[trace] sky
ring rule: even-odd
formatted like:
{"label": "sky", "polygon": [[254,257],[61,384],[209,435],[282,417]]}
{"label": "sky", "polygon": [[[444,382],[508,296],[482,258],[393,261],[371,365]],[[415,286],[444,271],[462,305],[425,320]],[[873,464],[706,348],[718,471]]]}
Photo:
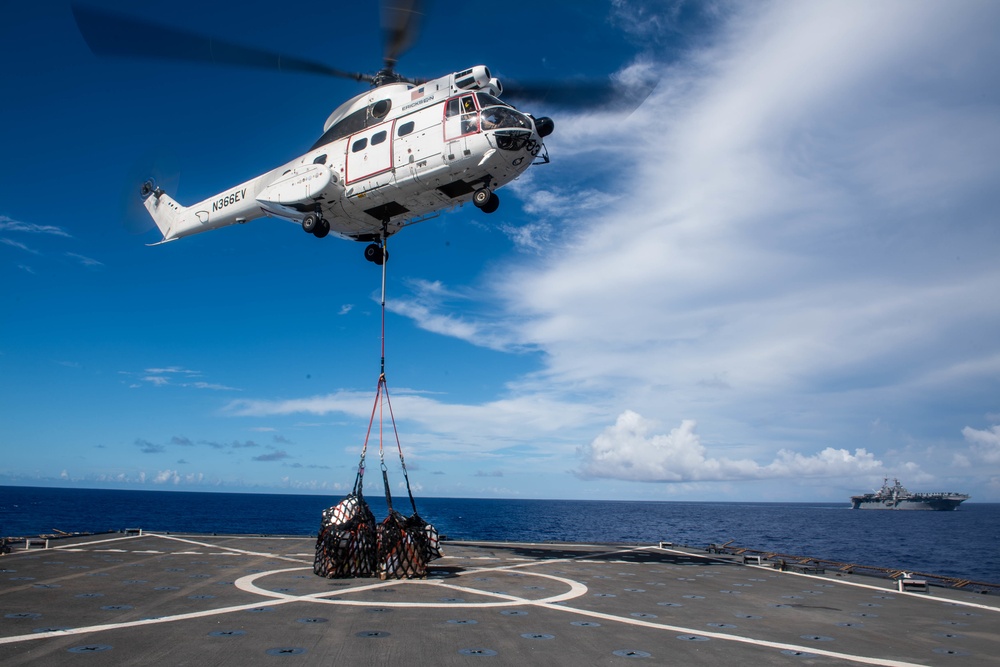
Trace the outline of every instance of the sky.
{"label": "sky", "polygon": [[[1000,502],[1000,75],[1000,5],[985,1],[689,2],[674,0],[542,1],[522,10],[430,3],[419,40],[399,64],[405,75],[430,78],[485,63],[501,81],[606,80],[655,75],[659,85],[635,111],[535,106],[523,110],[555,119],[547,165],[534,166],[499,193],[502,206],[491,216],[465,205],[389,239],[385,374],[411,484],[417,496],[764,502],[843,502],[896,476],[912,490],[969,492],[973,502]],[[193,203],[296,158],[314,142],[331,110],[366,87],[349,80],[183,62],[97,58],[84,45],[66,2],[4,3],[0,61],[0,484],[341,495],[352,487],[379,380],[381,275],[355,242],[312,238],[284,220],[264,219],[151,248],[160,236],[138,206],[137,186],[150,174],[183,205]],[[375,3],[143,2],[92,0],[94,5],[349,70],[374,71],[381,63],[380,31]],[[367,493],[380,493],[377,424],[368,449]],[[395,441],[386,436],[386,461],[394,494],[402,492]]]}

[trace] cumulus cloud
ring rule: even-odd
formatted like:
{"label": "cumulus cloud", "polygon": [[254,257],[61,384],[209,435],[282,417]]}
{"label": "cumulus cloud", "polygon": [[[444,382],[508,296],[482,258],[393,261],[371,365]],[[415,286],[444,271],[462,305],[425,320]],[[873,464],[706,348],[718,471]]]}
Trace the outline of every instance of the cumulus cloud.
{"label": "cumulus cloud", "polygon": [[151,481],[155,484],[164,484],[171,483],[175,485],[179,484],[181,479],[181,478],[177,470],[167,470],[159,471]]}
{"label": "cumulus cloud", "polygon": [[853,454],[843,449],[827,448],[812,456],[781,449],[773,461],[763,465],[751,459],[732,459],[710,456],[695,431],[695,422],[687,419],[667,434],[651,434],[654,423],[631,411],[625,411],[618,418],[615,424],[607,428],[581,451],[583,462],[577,473],[584,478],[606,478],[646,482],[677,482],[751,480],[774,478],[823,477],[849,476],[880,470],[883,464],[863,449],[857,449]]}
{"label": "cumulus cloud", "polygon": [[963,428],[962,433],[965,439],[969,444],[974,455],[983,461],[990,463],[1000,463],[1000,425],[994,425],[986,429],[980,430],[969,427]]}

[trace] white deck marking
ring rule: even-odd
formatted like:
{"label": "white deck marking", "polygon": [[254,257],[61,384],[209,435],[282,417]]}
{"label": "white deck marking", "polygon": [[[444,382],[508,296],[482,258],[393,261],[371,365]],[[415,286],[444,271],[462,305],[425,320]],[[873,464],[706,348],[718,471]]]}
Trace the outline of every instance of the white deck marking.
{"label": "white deck marking", "polygon": [[[302,563],[302,559],[266,552],[258,552],[224,546],[224,545],[213,544],[186,538],[182,538],[177,536],[154,533],[148,533],[145,535],[183,542],[212,549],[221,549],[236,554],[242,554],[289,561],[297,563]],[[178,553],[186,553],[201,554],[201,552],[175,552]]]}
{"label": "white deck marking", "polygon": [[[822,581],[826,583],[857,587],[894,595],[911,597],[923,600],[941,602],[949,604],[976,608],[1000,613],[1000,608],[979,603],[947,598],[935,598],[926,593],[901,592],[895,588],[839,579],[832,579],[824,576],[790,571],[781,571],[765,565],[744,565],[752,568],[765,570],[773,573],[777,572],[781,574],[807,578]],[[677,550],[655,547],[641,547],[645,550],[666,551],[679,554],[690,555]],[[717,562],[734,563],[731,561],[719,559],[708,556],[695,556]]]}
{"label": "white deck marking", "polygon": [[[271,591],[257,586],[255,582],[259,579],[280,572],[287,572],[292,570],[255,573],[242,577],[234,582],[237,588],[246,592],[283,600],[289,598],[298,600],[348,606],[369,606],[411,608],[415,607],[432,608],[470,608],[503,607],[560,602],[578,597],[586,593],[588,589],[584,584],[558,576],[536,573],[530,575],[557,581],[564,584],[569,588],[567,592],[537,600],[446,583],[437,580],[403,579],[388,580],[374,584],[332,591],[326,591],[300,596],[291,596],[285,593]],[[330,600],[325,598],[332,596],[340,596],[399,585],[414,586],[434,586],[486,597],[501,598],[499,602],[400,602],[380,600]],[[475,570],[478,574],[484,570]]]}
{"label": "white deck marking", "polygon": [[51,550],[79,550],[80,547],[125,540],[134,540],[143,536],[137,535],[128,535],[119,537],[103,539],[80,543],[78,542],[71,545],[50,547]]}

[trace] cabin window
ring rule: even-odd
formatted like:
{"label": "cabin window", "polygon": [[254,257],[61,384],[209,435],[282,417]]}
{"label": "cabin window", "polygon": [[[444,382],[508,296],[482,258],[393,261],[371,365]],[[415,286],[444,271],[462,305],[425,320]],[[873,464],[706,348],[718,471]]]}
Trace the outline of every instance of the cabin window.
{"label": "cabin window", "polygon": [[368,142],[367,138],[363,138],[358,140],[353,143],[351,148],[352,152],[356,153],[363,150],[367,147]]}
{"label": "cabin window", "polygon": [[327,154],[323,154],[318,156],[313,160],[313,164],[326,164],[327,158]]}
{"label": "cabin window", "polygon": [[400,125],[397,130],[397,136],[401,137],[413,132],[415,126],[413,121],[409,121]]}
{"label": "cabin window", "polygon": [[375,133],[371,138],[371,145],[377,145],[382,143],[386,140],[387,136],[387,132],[385,130]]}

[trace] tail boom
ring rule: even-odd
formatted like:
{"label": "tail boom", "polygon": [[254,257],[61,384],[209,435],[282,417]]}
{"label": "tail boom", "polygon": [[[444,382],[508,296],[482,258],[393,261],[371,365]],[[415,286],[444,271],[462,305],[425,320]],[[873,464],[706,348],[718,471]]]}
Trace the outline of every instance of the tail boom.
{"label": "tail boom", "polygon": [[141,192],[144,197],[144,205],[163,236],[161,243],[234,224],[243,223],[265,215],[254,197],[258,179],[254,179],[194,205],[185,207],[158,188],[153,188],[151,181],[144,184]]}

